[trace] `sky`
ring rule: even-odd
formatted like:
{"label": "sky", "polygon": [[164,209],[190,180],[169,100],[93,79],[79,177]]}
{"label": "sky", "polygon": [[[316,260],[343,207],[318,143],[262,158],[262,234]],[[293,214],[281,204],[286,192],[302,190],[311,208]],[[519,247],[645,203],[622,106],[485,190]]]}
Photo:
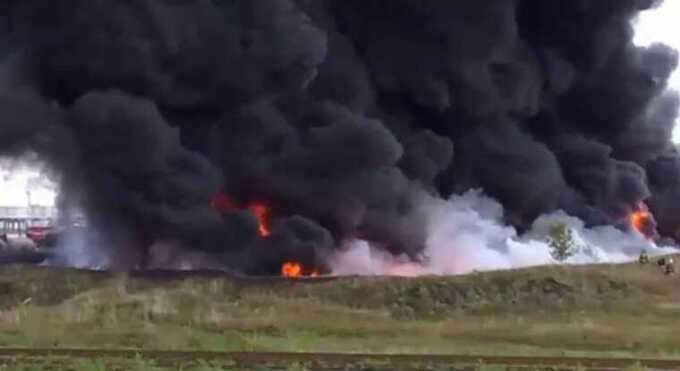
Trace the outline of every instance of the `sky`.
{"label": "sky", "polygon": [[54,185],[49,182],[38,170],[24,167],[17,168],[0,168],[0,206],[27,206],[29,203],[29,192],[30,194],[30,202],[32,205],[53,206],[56,194]]}
{"label": "sky", "polygon": [[[635,24],[635,37],[634,41],[637,45],[644,46],[657,42],[661,42],[674,48],[680,51],[680,34],[678,26],[678,22],[680,22],[680,0],[665,0],[660,7],[641,13]],[[675,90],[680,90],[680,71],[676,71],[669,81],[669,88]],[[680,144],[680,128],[677,124],[673,134],[673,141]]]}
{"label": "sky", "polygon": [[[31,203],[37,205],[53,206],[56,194],[54,185],[36,184],[36,178],[40,178],[39,170],[24,168],[10,170],[0,168],[0,206],[28,206],[28,199],[27,190],[30,190]],[[666,0],[660,7],[643,12],[635,22],[635,44],[645,46],[658,41],[680,50],[680,33],[677,25],[680,20],[680,0]],[[671,78],[669,88],[680,90],[680,72],[676,72]],[[680,143],[680,125],[674,132],[674,142]]]}

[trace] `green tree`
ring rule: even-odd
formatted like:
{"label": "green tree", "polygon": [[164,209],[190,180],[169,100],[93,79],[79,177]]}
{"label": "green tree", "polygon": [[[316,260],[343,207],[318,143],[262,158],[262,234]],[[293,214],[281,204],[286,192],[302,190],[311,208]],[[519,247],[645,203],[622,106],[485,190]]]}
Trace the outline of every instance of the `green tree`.
{"label": "green tree", "polygon": [[549,239],[548,241],[551,248],[551,255],[556,260],[562,262],[575,254],[576,244],[573,237],[573,231],[566,225],[561,223],[559,224],[554,224],[550,227],[549,234]]}

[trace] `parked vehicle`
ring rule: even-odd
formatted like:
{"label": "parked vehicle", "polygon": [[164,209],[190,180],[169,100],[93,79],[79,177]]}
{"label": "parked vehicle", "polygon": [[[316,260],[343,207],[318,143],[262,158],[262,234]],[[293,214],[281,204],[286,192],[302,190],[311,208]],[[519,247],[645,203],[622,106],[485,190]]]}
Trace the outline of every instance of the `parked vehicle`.
{"label": "parked vehicle", "polygon": [[34,219],[29,221],[28,225],[26,232],[26,237],[33,241],[36,245],[41,246],[48,234],[50,232],[55,228],[51,219]]}

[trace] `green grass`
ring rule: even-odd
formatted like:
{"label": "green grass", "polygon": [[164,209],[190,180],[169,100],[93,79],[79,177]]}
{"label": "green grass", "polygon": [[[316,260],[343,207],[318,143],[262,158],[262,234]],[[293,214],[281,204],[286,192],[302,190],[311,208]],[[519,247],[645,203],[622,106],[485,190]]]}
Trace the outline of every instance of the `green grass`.
{"label": "green grass", "polygon": [[680,276],[664,276],[656,266],[631,264],[615,266],[564,267],[554,266],[512,271],[477,273],[460,277],[370,278],[350,277],[326,280],[235,279],[227,277],[177,276],[171,279],[38,268],[0,267],[0,346],[45,347],[96,347],[175,350],[252,351],[289,351],[538,355],[567,355],[680,357],[680,289]]}

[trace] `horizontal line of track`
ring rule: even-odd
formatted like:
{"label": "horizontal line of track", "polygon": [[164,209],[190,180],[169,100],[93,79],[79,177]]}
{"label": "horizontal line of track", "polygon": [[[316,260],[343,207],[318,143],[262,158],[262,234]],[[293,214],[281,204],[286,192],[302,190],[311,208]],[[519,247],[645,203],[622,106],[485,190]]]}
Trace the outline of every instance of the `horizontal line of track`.
{"label": "horizontal line of track", "polygon": [[469,365],[481,362],[488,365],[502,365],[520,367],[558,367],[573,368],[578,366],[589,369],[622,369],[638,363],[642,366],[651,369],[680,369],[680,360],[617,358],[559,357],[491,356],[456,355],[418,354],[409,355],[387,354],[329,353],[246,352],[167,351],[120,349],[116,350],[106,349],[48,349],[22,348],[0,348],[0,361],[4,359],[61,357],[80,358],[133,358],[139,356],[143,358],[162,361],[220,360],[231,361],[237,364],[246,365],[265,363],[286,364],[311,362],[336,367],[361,362],[377,362],[396,365]]}

